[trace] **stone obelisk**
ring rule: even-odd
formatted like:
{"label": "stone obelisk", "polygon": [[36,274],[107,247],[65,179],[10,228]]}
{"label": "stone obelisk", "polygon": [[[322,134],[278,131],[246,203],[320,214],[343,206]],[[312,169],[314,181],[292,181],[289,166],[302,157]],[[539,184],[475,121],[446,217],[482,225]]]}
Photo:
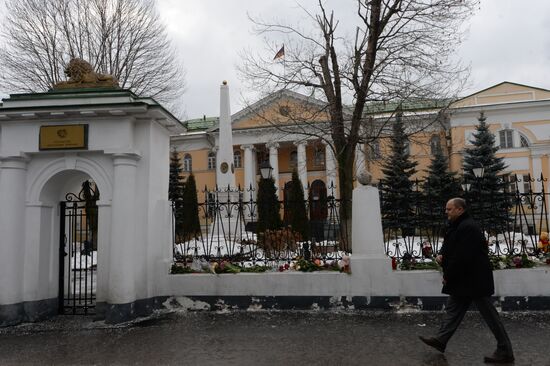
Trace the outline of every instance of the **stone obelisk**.
{"label": "stone obelisk", "polygon": [[226,189],[229,187],[231,190],[235,190],[235,183],[234,164],[233,149],[232,132],[230,108],[229,89],[226,81],[224,81],[220,87],[220,106],[219,129],[219,134],[217,155],[216,162],[216,183],[219,189]]}
{"label": "stone obelisk", "polygon": [[[216,213],[210,229],[213,234],[218,240],[222,240],[226,242],[236,240],[240,240],[244,231],[244,216],[239,207],[239,193],[236,188],[235,182],[232,131],[229,94],[229,89],[226,81],[223,81],[220,90],[220,106],[219,129],[216,163],[216,183],[218,190],[216,194],[216,199],[221,208]],[[225,247],[220,242],[218,246]]]}

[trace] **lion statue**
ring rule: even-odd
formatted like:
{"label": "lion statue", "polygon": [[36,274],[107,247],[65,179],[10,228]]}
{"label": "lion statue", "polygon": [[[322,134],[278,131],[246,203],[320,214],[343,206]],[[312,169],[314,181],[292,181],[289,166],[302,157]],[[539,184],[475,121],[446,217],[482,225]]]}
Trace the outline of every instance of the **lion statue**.
{"label": "lion statue", "polygon": [[100,87],[118,87],[118,81],[112,75],[105,75],[94,72],[93,67],[88,62],[78,58],[75,58],[70,60],[70,61],[65,69],[65,73],[69,80],[60,82],[54,85],[54,89],[75,88]]}

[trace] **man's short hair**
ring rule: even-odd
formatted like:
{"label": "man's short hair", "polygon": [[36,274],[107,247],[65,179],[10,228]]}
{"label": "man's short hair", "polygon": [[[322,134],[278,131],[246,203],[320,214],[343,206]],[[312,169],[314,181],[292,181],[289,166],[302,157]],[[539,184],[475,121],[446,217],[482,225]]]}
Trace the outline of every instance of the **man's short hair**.
{"label": "man's short hair", "polygon": [[464,210],[466,210],[467,209],[466,200],[462,198],[458,197],[450,199],[450,202],[455,206]]}

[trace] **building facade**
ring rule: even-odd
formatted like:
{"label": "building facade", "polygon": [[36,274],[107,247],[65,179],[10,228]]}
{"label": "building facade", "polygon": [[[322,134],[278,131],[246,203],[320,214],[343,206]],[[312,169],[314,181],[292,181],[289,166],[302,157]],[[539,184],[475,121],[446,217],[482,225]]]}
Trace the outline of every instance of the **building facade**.
{"label": "building facade", "polygon": [[[515,174],[521,179],[547,177],[550,170],[550,91],[544,89],[507,82],[503,82],[444,106],[415,105],[404,109],[404,117],[410,133],[409,148],[412,157],[417,163],[415,178],[423,179],[435,149],[441,148],[449,158],[449,169],[462,176],[462,160],[464,149],[470,146],[480,113],[484,114],[499,147],[497,155],[504,158],[507,166],[504,177],[513,185]],[[329,139],[329,116],[322,102],[291,91],[279,91],[232,115],[233,147],[236,184],[242,188],[255,188],[259,175],[259,163],[269,160],[281,201],[293,170],[296,169],[305,188],[324,189],[334,186],[337,196],[337,163]],[[219,143],[218,118],[205,118],[186,121],[187,132],[171,138],[172,148],[180,152],[185,176],[192,172],[196,178],[199,189],[214,189],[216,185],[216,150]],[[370,114],[378,130],[363,133],[379,136],[359,146],[356,153],[355,168],[356,174],[364,170],[371,172],[375,182],[383,176],[381,168],[383,159],[390,153],[389,139],[391,132],[391,122],[395,115],[395,109],[387,108]],[[547,192],[549,183],[536,180],[534,189],[540,191],[543,183]],[[529,189],[523,183],[520,189]]]}

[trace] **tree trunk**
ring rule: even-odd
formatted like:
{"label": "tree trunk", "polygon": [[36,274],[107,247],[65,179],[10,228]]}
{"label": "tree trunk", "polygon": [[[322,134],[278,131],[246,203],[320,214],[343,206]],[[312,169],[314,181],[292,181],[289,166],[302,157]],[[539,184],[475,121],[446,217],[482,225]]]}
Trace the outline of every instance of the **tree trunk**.
{"label": "tree trunk", "polygon": [[352,225],[352,205],[353,181],[354,148],[351,148],[348,144],[337,157],[338,163],[340,202],[339,214],[340,216],[340,249],[348,252],[352,252],[352,239],[351,235]]}

